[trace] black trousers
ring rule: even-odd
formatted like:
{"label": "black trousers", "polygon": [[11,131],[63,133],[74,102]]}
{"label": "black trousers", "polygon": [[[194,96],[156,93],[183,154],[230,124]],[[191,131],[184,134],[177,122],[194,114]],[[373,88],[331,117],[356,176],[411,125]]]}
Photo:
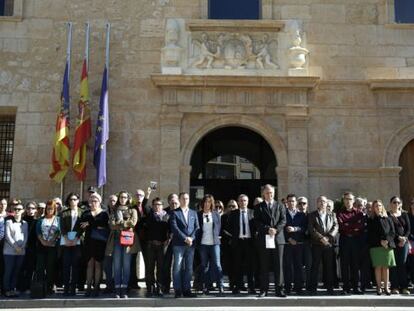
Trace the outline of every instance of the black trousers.
{"label": "black trousers", "polygon": [[302,289],[303,285],[303,273],[302,269],[304,248],[304,244],[295,244],[297,245],[286,244],[284,249],[283,268],[284,279],[285,289],[290,292],[292,281],[294,284],[294,289],[297,291]]}
{"label": "black trousers", "polygon": [[79,271],[81,255],[81,246],[73,246],[71,247],[63,247],[63,283],[65,288],[69,288],[69,286],[76,287],[79,277]]}
{"label": "black trousers", "polygon": [[238,289],[244,287],[244,275],[247,275],[248,286],[252,291],[255,287],[254,280],[254,267],[253,256],[255,255],[254,248],[254,242],[252,238],[248,239],[241,239],[233,240],[231,245],[232,255],[234,259],[234,270],[233,274],[235,279],[234,282],[234,286]]}
{"label": "black trousers", "polygon": [[343,290],[349,291],[351,288],[356,289],[358,288],[359,279],[360,261],[360,254],[362,250],[362,242],[361,237],[354,237],[340,236],[339,243],[339,250],[341,274],[343,285]]}
{"label": "black trousers", "polygon": [[36,251],[35,247],[28,247],[26,250],[24,261],[20,269],[17,285],[18,290],[22,292],[23,292],[30,289],[30,287],[34,271],[35,271],[36,263]]}
{"label": "black trousers", "polygon": [[57,260],[57,247],[46,247],[42,245],[38,244],[37,250],[36,273],[40,276],[46,274],[47,286],[48,290],[52,289],[55,282],[55,275]]}
{"label": "black trousers", "polygon": [[[151,292],[156,289],[161,291],[162,287],[162,269],[164,262],[164,258],[166,249],[162,243],[160,245],[149,242],[147,245],[147,258],[145,272],[146,276],[145,276],[147,291]],[[155,276],[155,268],[156,270],[156,279]]]}
{"label": "black trousers", "polygon": [[261,271],[260,275],[261,281],[260,291],[268,291],[269,287],[269,271],[271,266],[274,274],[275,287],[279,289],[282,285],[282,276],[283,274],[282,269],[283,257],[284,245],[280,245],[276,244],[276,249],[267,249],[262,246],[259,249],[259,259]]}
{"label": "black trousers", "polygon": [[314,292],[317,288],[318,283],[319,267],[321,263],[325,269],[325,283],[327,290],[333,290],[333,286],[334,272],[333,268],[334,252],[334,247],[329,247],[317,245],[313,244],[312,247],[312,260],[311,275],[310,290]]}
{"label": "black trousers", "polygon": [[162,286],[164,291],[170,291],[171,285],[171,272],[173,257],[173,252],[171,243],[169,243],[165,252],[164,257],[162,268]]}

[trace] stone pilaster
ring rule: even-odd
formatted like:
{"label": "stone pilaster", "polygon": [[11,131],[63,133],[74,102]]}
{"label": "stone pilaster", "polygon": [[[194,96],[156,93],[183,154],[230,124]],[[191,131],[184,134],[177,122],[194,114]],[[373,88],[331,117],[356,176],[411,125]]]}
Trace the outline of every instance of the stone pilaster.
{"label": "stone pilaster", "polygon": [[178,169],[180,166],[180,133],[182,114],[178,113],[169,113],[171,114],[161,116],[161,137],[160,150],[161,154],[160,159],[160,185],[159,189],[161,197],[166,197],[169,193],[178,192],[180,183],[180,173]]}
{"label": "stone pilaster", "polygon": [[302,196],[308,196],[308,117],[303,117],[287,116],[287,120],[286,124],[287,128],[288,161],[288,192]]}

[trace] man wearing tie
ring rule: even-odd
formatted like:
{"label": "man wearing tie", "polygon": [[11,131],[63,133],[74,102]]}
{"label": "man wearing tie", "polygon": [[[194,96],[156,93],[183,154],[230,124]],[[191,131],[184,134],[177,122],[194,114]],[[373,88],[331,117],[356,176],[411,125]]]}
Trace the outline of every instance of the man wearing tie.
{"label": "man wearing tie", "polygon": [[317,210],[309,214],[308,225],[309,233],[311,237],[312,251],[312,264],[311,271],[310,294],[316,294],[317,290],[319,266],[322,259],[322,264],[326,272],[326,282],[327,292],[330,296],[334,294],[333,287],[333,277],[334,275],[333,262],[335,238],[338,232],[338,225],[335,213],[327,211],[327,199],[324,195],[317,198]]}
{"label": "man wearing tie", "polygon": [[257,206],[254,211],[254,223],[258,233],[257,237],[258,241],[259,257],[261,273],[261,288],[259,297],[267,296],[269,287],[269,264],[273,267],[275,284],[275,295],[279,297],[286,297],[286,296],[282,287],[282,275],[283,253],[285,240],[284,237],[284,227],[286,223],[286,210],[283,205],[274,200],[275,188],[271,185],[268,184],[263,187],[262,194],[264,201]]}
{"label": "man wearing tie", "polygon": [[197,212],[189,208],[189,193],[180,193],[179,197],[180,203],[180,208],[178,208],[171,214],[171,231],[173,235],[171,243],[173,247],[173,254],[174,258],[173,269],[173,284],[175,292],[175,297],[178,298],[182,296],[187,297],[195,297],[196,295],[191,292],[191,280],[193,272],[194,244],[195,237],[199,227]]}
{"label": "man wearing tie", "polygon": [[[253,210],[248,210],[248,196],[242,193],[238,198],[238,204],[239,208],[232,211],[229,217],[229,230],[232,236],[231,243],[231,247],[234,260],[234,267],[235,285],[232,290],[233,294],[239,294],[240,290],[244,290],[244,282],[243,278],[245,274],[247,275],[248,285],[248,290],[249,294],[255,294],[253,277],[254,271],[254,243],[253,239],[254,235]],[[241,268],[245,267],[245,271]]]}

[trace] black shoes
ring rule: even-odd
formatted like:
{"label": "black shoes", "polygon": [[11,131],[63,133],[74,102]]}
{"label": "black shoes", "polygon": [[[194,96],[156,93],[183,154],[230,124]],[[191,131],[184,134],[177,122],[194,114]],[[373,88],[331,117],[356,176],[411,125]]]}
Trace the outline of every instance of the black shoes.
{"label": "black shoes", "polygon": [[182,293],[179,291],[175,291],[175,298],[179,298],[182,297]]}
{"label": "black shoes", "polygon": [[260,292],[257,296],[258,298],[267,297],[268,294],[267,291],[260,291]]}
{"label": "black shoes", "polygon": [[183,292],[183,297],[188,298],[196,298],[197,296],[196,294],[191,292],[191,291],[187,292]]}
{"label": "black shoes", "polygon": [[286,296],[286,294],[283,289],[279,288],[280,289],[276,289],[275,294],[276,297],[285,298]]}

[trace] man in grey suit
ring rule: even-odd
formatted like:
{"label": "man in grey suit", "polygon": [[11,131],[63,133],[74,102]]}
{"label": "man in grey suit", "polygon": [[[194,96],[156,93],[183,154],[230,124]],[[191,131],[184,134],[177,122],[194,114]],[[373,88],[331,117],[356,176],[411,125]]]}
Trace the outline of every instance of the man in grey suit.
{"label": "man in grey suit", "polygon": [[[274,200],[275,190],[272,185],[267,184],[263,187],[262,194],[264,201],[257,206],[254,211],[254,221],[257,232],[259,258],[261,273],[261,284],[259,297],[267,296],[269,287],[269,267],[273,267],[275,286],[275,295],[279,297],[286,297],[282,287],[282,267],[283,253],[285,241],[284,236],[284,229],[286,222],[286,210],[284,206],[278,202]],[[272,243],[274,241],[274,247],[272,248]]]}
{"label": "man in grey suit", "polygon": [[333,277],[334,275],[333,262],[335,238],[338,232],[338,225],[335,213],[327,211],[327,199],[324,195],[317,198],[317,210],[309,214],[308,223],[308,230],[311,238],[312,250],[312,260],[310,288],[310,294],[312,295],[316,294],[317,290],[319,267],[321,260],[326,273],[326,282],[327,292],[330,296],[334,294],[333,287]]}

